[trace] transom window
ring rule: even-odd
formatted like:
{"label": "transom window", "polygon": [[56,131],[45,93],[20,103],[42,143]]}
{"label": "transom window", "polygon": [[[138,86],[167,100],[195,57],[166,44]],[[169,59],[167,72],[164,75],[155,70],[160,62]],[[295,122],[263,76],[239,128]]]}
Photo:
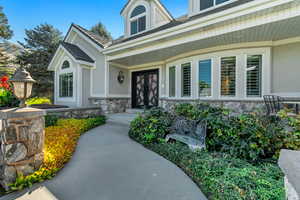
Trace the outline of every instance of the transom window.
{"label": "transom window", "polygon": [[200,0],[200,11],[208,9],[226,2],[230,1],[232,0]]}
{"label": "transom window", "polygon": [[68,61],[64,61],[61,68],[64,69],[70,68],[70,63]]}
{"label": "transom window", "polygon": [[61,74],[59,77],[59,96],[62,97],[73,97],[73,73],[67,73],[65,74]]}
{"label": "transom window", "polygon": [[130,27],[131,35],[138,34],[136,33],[142,32],[146,30],[146,8],[144,6],[140,5],[141,6],[137,6],[132,12],[130,16]]}

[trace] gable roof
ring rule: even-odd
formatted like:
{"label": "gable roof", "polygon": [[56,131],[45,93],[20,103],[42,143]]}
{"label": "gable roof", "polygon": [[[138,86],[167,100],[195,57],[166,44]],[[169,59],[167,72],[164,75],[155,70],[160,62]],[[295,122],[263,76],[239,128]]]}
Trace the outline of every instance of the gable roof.
{"label": "gable roof", "polygon": [[[155,0],[164,10],[169,16],[171,19],[174,19],[171,13],[170,11],[169,13],[169,11],[160,0]],[[132,0],[128,0],[127,2],[122,9],[120,13],[121,15],[130,3]]]}
{"label": "gable roof", "polygon": [[91,58],[82,50],[77,46],[76,45],[65,42],[61,42],[61,44],[73,57],[77,60],[83,61],[91,63],[92,63],[96,62]]}
{"label": "gable roof", "polygon": [[104,47],[107,46],[111,41],[96,34],[76,24],[72,23],[70,28],[63,41],[66,41],[66,39],[70,32],[73,27],[81,33],[87,37],[96,44],[102,48],[106,48]]}

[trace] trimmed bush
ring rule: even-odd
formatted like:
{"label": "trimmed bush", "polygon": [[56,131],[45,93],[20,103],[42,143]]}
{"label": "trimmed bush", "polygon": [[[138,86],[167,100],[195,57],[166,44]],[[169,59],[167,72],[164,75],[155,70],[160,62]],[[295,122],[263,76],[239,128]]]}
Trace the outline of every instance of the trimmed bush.
{"label": "trimmed bush", "polygon": [[30,106],[31,105],[47,104],[51,104],[51,100],[45,97],[33,97],[35,98],[31,98],[27,100],[26,101],[26,105]]}
{"label": "trimmed bush", "polygon": [[77,142],[81,134],[82,134],[88,130],[105,123],[105,117],[101,117],[85,119],[61,119],[57,121],[57,125],[48,127],[45,130],[44,162],[41,168],[33,174],[25,177],[21,175],[18,177],[15,183],[11,185],[11,190],[19,190],[23,189],[27,187],[31,187],[33,183],[41,182],[45,180],[50,179],[55,176],[55,175],[71,158],[76,148]]}

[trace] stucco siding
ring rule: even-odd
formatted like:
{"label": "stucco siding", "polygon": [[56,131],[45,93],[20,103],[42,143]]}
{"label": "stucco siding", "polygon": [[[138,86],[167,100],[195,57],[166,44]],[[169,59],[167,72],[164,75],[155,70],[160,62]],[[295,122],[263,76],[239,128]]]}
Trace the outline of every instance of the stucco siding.
{"label": "stucco siding", "polygon": [[92,92],[91,96],[104,96],[105,94],[105,72],[104,74],[105,68],[105,59],[103,54],[101,53],[94,47],[85,40],[83,39],[79,36],[78,35],[74,41],[74,45],[75,44],[78,46],[93,59],[96,61],[96,69],[93,69],[91,74],[91,78]]}
{"label": "stucco siding", "polygon": [[288,93],[293,94],[300,93],[300,43],[295,43],[274,47],[273,50],[273,59],[272,80],[272,93]]}
{"label": "stucco siding", "polygon": [[[126,96],[130,97],[129,90],[130,80],[129,75],[129,71],[125,69],[123,69],[110,65],[109,70],[109,95],[116,96]],[[118,82],[118,76],[120,72],[121,71],[122,71],[124,75],[124,81],[122,84]]]}

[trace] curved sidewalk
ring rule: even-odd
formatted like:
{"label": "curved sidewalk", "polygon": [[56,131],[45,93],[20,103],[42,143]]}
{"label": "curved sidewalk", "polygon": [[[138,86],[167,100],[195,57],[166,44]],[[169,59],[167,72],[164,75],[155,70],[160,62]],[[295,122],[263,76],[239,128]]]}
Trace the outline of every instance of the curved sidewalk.
{"label": "curved sidewalk", "polygon": [[71,160],[59,174],[53,179],[43,184],[60,200],[205,200],[206,198],[192,180],[186,175],[175,165],[156,154],[146,149],[139,144],[133,141],[128,137],[129,123],[133,118],[135,114],[116,114],[110,115],[107,124],[99,127],[90,131],[81,137],[75,154]]}

